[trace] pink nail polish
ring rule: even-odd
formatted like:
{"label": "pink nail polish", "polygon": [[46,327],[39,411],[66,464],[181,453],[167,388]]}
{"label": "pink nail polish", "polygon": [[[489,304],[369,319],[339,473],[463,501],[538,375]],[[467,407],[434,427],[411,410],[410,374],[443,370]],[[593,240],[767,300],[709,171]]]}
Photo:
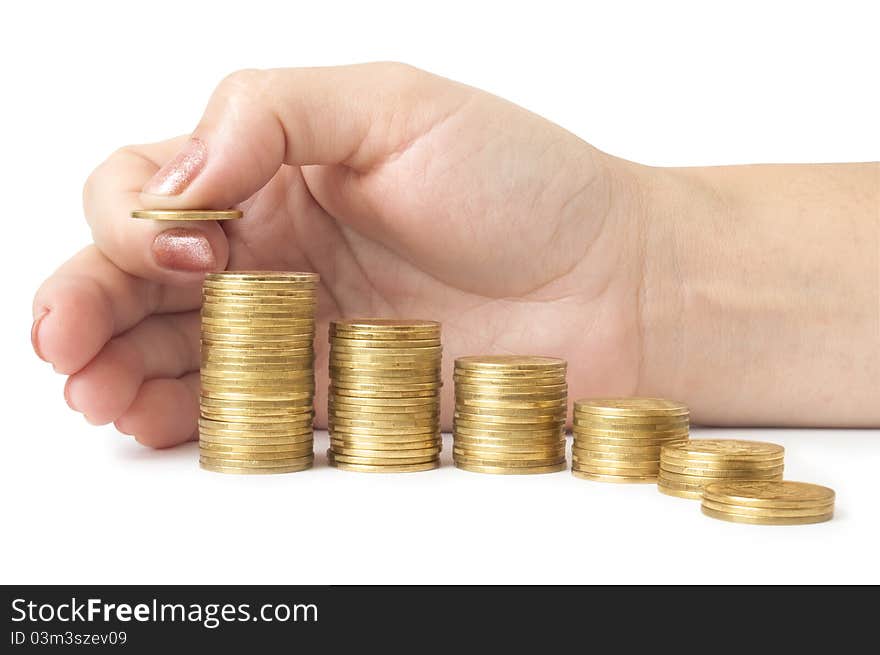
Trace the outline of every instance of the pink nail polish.
{"label": "pink nail polish", "polygon": [[155,237],[152,246],[152,250],[155,260],[161,267],[172,270],[187,272],[205,272],[213,270],[216,265],[216,261],[210,243],[204,234],[195,230],[183,228],[174,228],[162,232]]}
{"label": "pink nail polish", "polygon": [[203,141],[196,138],[191,138],[183,149],[170,161],[163,166],[147,183],[143,189],[143,193],[169,196],[178,195],[186,189],[201,171],[206,163],[207,149]]}
{"label": "pink nail polish", "polygon": [[44,361],[49,362],[42,353],[39,344],[39,331],[42,321],[49,312],[48,308],[44,308],[38,312],[32,325],[31,335],[32,347],[39,358]]}

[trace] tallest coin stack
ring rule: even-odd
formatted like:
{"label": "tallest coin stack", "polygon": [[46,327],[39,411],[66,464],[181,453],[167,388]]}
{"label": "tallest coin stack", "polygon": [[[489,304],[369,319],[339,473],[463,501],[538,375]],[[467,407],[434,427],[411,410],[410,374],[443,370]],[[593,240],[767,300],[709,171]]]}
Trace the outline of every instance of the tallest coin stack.
{"label": "tallest coin stack", "polygon": [[201,467],[212,471],[245,474],[295,472],[311,467],[313,460],[314,341],[317,275],[312,273],[254,272],[221,272],[207,275],[204,281],[201,332],[201,379],[199,437]]}

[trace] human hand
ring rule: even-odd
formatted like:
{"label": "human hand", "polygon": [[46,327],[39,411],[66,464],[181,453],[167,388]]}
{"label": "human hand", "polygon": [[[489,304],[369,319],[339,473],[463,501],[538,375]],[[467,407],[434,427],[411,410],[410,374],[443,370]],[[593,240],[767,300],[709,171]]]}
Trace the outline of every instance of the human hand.
{"label": "human hand", "polygon": [[[94,424],[110,423],[148,446],[167,447],[195,437],[198,410],[200,284],[205,271],[244,269],[311,270],[321,274],[318,313],[316,423],[326,426],[327,322],[338,317],[375,316],[436,319],[444,323],[444,427],[451,425],[451,362],[460,355],[510,352],[559,356],[569,360],[572,397],[596,394],[628,394],[637,390],[640,354],[639,295],[642,267],[638,167],[605,155],[558,126],[490,94],[400,64],[371,64],[351,67],[237,72],[220,83],[192,136],[118,150],[94,172],[85,187],[83,204],[96,241],[61,267],[35,294],[33,342],[39,355],[69,377],[64,393],[70,405]],[[129,219],[133,208],[233,208],[242,208],[245,218],[224,223],[172,224]]]}

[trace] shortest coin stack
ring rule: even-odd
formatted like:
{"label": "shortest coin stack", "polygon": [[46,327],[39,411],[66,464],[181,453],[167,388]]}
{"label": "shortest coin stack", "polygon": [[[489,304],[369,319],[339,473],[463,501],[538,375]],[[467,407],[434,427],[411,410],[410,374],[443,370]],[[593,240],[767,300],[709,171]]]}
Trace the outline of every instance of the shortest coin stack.
{"label": "shortest coin stack", "polygon": [[833,490],[819,485],[790,481],[730,481],[713,483],[705,487],[701,510],[707,516],[731,522],[770,525],[788,525],[817,523],[829,520],[833,517],[835,494]]}
{"label": "shortest coin stack", "polygon": [[673,496],[695,499],[703,498],[703,489],[710,483],[740,480],[782,480],[784,451],[782,446],[771,443],[753,441],[700,439],[666,446],[661,449],[660,467],[657,484],[659,492]]}
{"label": "shortest coin stack", "polygon": [[575,402],[573,423],[572,472],[576,477],[607,482],[655,482],[657,478],[661,446],[683,442],[688,439],[689,413],[686,405],[668,400],[649,398],[582,399]]}
{"label": "shortest coin stack", "polygon": [[473,472],[499,474],[526,474],[549,473],[564,470],[566,466],[564,428],[567,410],[566,362],[560,358],[500,355],[463,357],[456,360],[454,372],[455,390],[454,441],[453,459],[457,468]]}

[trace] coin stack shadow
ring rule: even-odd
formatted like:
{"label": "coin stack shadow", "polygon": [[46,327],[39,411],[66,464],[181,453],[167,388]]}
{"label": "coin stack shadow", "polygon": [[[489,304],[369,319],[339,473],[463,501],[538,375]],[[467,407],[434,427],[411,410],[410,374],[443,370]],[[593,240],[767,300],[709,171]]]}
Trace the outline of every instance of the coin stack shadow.
{"label": "coin stack shadow", "polygon": [[598,481],[628,483],[641,483],[656,482],[658,473],[661,449],[663,445],[687,441],[689,432],[689,412],[685,405],[669,400],[649,398],[611,398],[607,399],[583,399],[575,402],[573,418],[572,473],[577,477]]}
{"label": "coin stack shadow", "polygon": [[565,438],[564,434],[567,408],[566,361],[557,358],[522,356],[473,356],[456,359],[454,373],[455,391],[454,438],[453,459],[457,468],[474,472],[500,474],[531,474],[557,472],[566,469]]}
{"label": "coin stack shadow", "polygon": [[724,482],[715,482],[705,486],[701,508],[702,512],[710,517],[732,522],[767,525],[797,525],[823,522],[832,519],[834,511],[835,492],[827,487],[808,483],[789,481],[751,481],[735,480]]}
{"label": "coin stack shadow", "polygon": [[657,484],[660,492],[672,496],[694,499],[702,499],[704,487],[713,482],[737,480],[781,480],[783,476],[784,458],[784,448],[776,444],[755,441],[696,439],[683,443],[664,446],[661,451],[660,467]]}
{"label": "coin stack shadow", "polygon": [[201,468],[217,472],[247,474],[287,473],[311,468],[314,459],[313,448],[314,343],[317,275],[312,273],[254,272],[222,272],[208,274],[204,280],[201,331],[201,377],[199,439]]}
{"label": "coin stack shadow", "polygon": [[328,403],[328,425],[330,436],[330,447],[327,453],[329,464],[341,469],[362,472],[398,473],[430,470],[439,467],[442,442],[439,425],[442,353],[440,324],[434,321],[377,319],[335,321],[330,326],[330,359]]}

